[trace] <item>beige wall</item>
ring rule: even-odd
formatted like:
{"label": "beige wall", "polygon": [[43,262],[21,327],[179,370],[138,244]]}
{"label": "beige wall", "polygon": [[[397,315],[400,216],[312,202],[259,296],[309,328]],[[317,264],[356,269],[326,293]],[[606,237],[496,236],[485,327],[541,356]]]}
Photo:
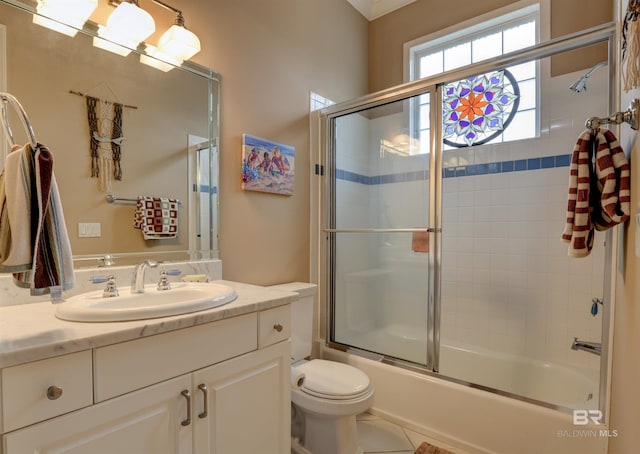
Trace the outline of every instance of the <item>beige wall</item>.
{"label": "beige wall", "polygon": [[[611,387],[611,404],[610,427],[619,431],[619,437],[610,439],[609,454],[624,454],[638,452],[640,445],[640,288],[640,260],[635,254],[637,225],[634,218],[637,214],[640,201],[640,170],[638,163],[640,159],[640,143],[637,132],[632,131],[627,125],[621,126],[620,143],[630,157],[632,175],[631,210],[632,220],[621,229],[616,294],[616,301],[614,322],[613,363]],[[624,110],[633,98],[640,97],[640,89],[635,89],[628,93],[621,92],[621,106]],[[627,0],[618,0],[620,5],[619,10],[623,15],[626,10]]]}
{"label": "beige wall", "polygon": [[[221,216],[220,245],[224,278],[258,284],[266,284],[309,279],[309,95],[310,89],[337,102],[365,94],[367,86],[367,21],[344,0],[193,0],[183,7],[187,25],[201,36],[203,49],[195,60],[216,70],[222,75],[222,122],[220,171],[221,189]],[[293,197],[241,191],[241,136],[244,132],[294,146],[296,171]]]}
{"label": "beige wall", "polygon": [[[512,0],[489,0],[474,2],[464,2],[453,8],[451,0],[419,0],[390,14],[373,21],[369,28],[369,90],[373,92],[403,83],[403,44],[411,41],[516,2]],[[613,8],[614,0],[550,0],[551,28],[551,37],[557,37],[613,20]],[[553,61],[552,74],[555,75],[590,67],[594,64],[607,58],[606,49],[601,47],[595,55],[577,54],[568,59],[564,57],[562,62]]]}
{"label": "beige wall", "polygon": [[[640,446],[640,290],[640,262],[635,253],[635,238],[637,226],[633,217],[637,214],[640,201],[640,188],[637,182],[640,181],[640,169],[632,165],[640,160],[640,141],[635,137],[638,133],[633,133],[633,138],[630,134],[620,137],[623,148],[630,151],[632,166],[632,222],[628,222],[622,230],[618,274],[617,278],[613,349],[613,363],[611,387],[611,405],[610,428],[618,430],[619,436],[610,440],[609,454],[624,454],[637,452]],[[640,98],[640,90],[635,90],[635,96]]]}

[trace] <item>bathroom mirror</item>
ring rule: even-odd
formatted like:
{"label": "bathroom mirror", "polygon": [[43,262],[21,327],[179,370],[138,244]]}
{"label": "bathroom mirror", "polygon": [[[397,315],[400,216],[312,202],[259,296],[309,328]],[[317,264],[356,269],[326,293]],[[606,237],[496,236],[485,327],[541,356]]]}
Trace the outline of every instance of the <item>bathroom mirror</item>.
{"label": "bathroom mirror", "polygon": [[[92,43],[96,25],[90,22],[73,38],[32,23],[34,6],[6,0],[0,0],[0,67],[7,80],[0,76],[0,89],[15,96],[27,112],[38,141],[48,146],[55,158],[54,168],[76,267],[105,264],[125,265],[146,258],[165,261],[218,257],[218,153],[220,77],[210,69],[189,62],[165,72],[139,62],[141,52],[134,51],[125,57],[94,47]],[[175,238],[144,239],[141,230],[133,228],[137,196],[166,197],[178,199],[178,232]],[[94,107],[102,128],[113,128],[114,102],[122,104],[121,135],[119,161],[111,143],[96,158],[91,156],[89,117],[92,111],[84,94],[109,102]],[[9,118],[17,143],[25,143],[26,137],[17,116],[11,114]],[[93,134],[96,140],[109,141],[110,136]],[[118,165],[122,172],[122,179],[115,177]],[[92,170],[100,174],[92,177]]]}

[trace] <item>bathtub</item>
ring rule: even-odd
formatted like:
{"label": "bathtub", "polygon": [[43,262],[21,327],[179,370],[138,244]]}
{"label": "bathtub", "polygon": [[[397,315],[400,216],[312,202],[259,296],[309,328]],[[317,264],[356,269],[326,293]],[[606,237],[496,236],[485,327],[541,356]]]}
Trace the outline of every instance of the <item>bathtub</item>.
{"label": "bathtub", "polygon": [[[568,410],[573,409],[598,409],[599,370],[566,366],[566,365],[525,358],[512,354],[493,351],[441,339],[439,371],[441,375],[463,382],[556,407],[563,407]],[[347,337],[352,341],[347,344],[362,347],[368,350],[408,360],[417,363],[424,363],[426,356],[426,336],[414,327],[394,324],[388,326],[383,330],[372,330],[365,332],[352,331]]]}
{"label": "bathtub", "polygon": [[[443,342],[441,348],[440,374],[456,377],[457,382],[384,363],[379,360],[364,357],[321,346],[322,356],[354,365],[368,374],[375,387],[375,400],[371,412],[450,445],[456,446],[466,453],[499,454],[605,454],[609,436],[617,435],[604,424],[575,424],[571,409],[586,410],[597,410],[597,372],[574,370],[566,367],[494,352],[479,351]],[[387,351],[408,342],[414,348],[413,353],[423,355],[424,347],[416,345],[406,336],[390,341],[387,333],[384,338]],[[370,346],[382,341],[382,334],[374,332],[368,332]],[[556,409],[534,404],[533,400],[550,403],[564,409]],[[514,398],[508,394],[524,397],[530,401]],[[476,383],[483,386],[469,386],[462,382]],[[501,392],[489,392],[493,387]]]}

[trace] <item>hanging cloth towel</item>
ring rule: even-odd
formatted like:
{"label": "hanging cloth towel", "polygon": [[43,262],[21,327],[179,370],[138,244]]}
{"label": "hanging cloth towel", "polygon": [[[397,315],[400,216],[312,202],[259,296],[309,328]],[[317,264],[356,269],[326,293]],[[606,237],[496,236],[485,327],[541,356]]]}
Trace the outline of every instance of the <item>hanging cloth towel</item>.
{"label": "hanging cloth towel", "polygon": [[590,186],[591,178],[590,149],[592,145],[591,130],[585,130],[579,135],[573,150],[570,168],[566,224],[562,236],[562,240],[569,243],[568,255],[574,257],[583,257],[589,254],[593,245],[593,227],[590,215]]}
{"label": "hanging cloth towel", "polygon": [[[630,212],[630,169],[629,164],[614,134],[610,130],[599,131],[594,135],[590,130],[586,130],[579,136],[573,151],[570,172],[566,225],[561,239],[569,243],[568,255],[574,257],[586,257],[593,247],[594,229],[605,230],[627,220]],[[595,159],[595,165],[591,164]]]}
{"label": "hanging cloth towel", "polygon": [[32,246],[33,242],[31,234],[31,188],[32,172],[30,161],[23,150],[17,145],[6,158],[4,170],[0,176],[0,273],[28,271],[31,267],[33,254]]}
{"label": "hanging cloth towel", "polygon": [[[21,287],[30,288],[31,295],[51,294],[54,302],[59,301],[61,292],[73,288],[74,278],[71,249],[56,181],[53,171],[53,156],[47,147],[38,143],[35,151],[29,143],[21,149],[12,152],[7,160],[8,165],[5,169],[4,188],[10,234],[10,245],[0,271],[14,271],[14,283]],[[28,230],[29,242],[24,241],[26,236],[20,229]],[[16,222],[24,222],[16,229],[12,228]],[[8,173],[17,169],[16,178]],[[17,203],[25,204],[12,212]]]}
{"label": "hanging cloth towel", "polygon": [[138,196],[133,227],[142,230],[144,240],[177,238],[178,229],[178,200],[170,198],[158,197]]}
{"label": "hanging cloth towel", "polygon": [[614,133],[608,129],[598,135],[598,145],[595,162],[595,172],[597,179],[597,193],[595,199],[596,203],[593,208],[592,218],[596,229],[602,231],[626,221],[630,215],[630,166],[621,147]]}

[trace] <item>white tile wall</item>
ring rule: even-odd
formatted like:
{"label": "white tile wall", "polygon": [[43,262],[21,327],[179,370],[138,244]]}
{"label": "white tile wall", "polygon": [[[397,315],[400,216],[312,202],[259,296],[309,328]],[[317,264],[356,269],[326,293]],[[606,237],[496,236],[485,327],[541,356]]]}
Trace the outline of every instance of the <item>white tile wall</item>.
{"label": "white tile wall", "polygon": [[567,257],[567,246],[559,240],[565,221],[568,167],[446,179],[444,187],[443,236],[442,307],[442,337],[444,342],[463,343],[491,350],[505,352],[542,360],[584,366],[594,366],[595,357],[568,349],[574,336],[587,340],[600,341],[601,316],[591,317],[590,310],[592,297],[602,297],[604,254],[603,234],[597,232],[595,249],[588,258],[574,259]]}

